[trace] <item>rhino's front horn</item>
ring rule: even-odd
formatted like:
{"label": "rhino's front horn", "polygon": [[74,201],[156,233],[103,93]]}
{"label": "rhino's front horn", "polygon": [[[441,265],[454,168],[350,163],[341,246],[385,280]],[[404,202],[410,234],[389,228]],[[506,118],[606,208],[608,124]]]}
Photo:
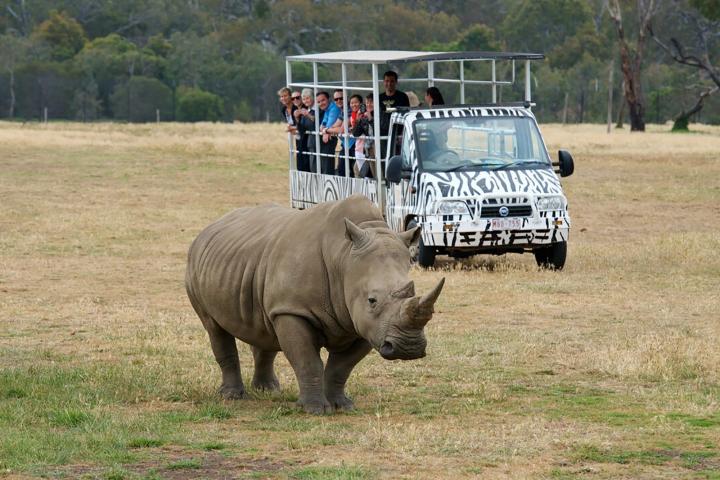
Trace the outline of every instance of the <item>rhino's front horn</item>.
{"label": "rhino's front horn", "polygon": [[432,309],[435,302],[439,296],[441,292],[445,282],[445,278],[443,277],[433,290],[432,290],[422,297],[419,303],[419,308],[427,308]]}
{"label": "rhino's front horn", "polygon": [[417,328],[423,328],[430,320],[434,311],[433,306],[443,288],[445,277],[436,286],[436,287],[421,298],[414,297],[406,301],[404,316],[405,324]]}

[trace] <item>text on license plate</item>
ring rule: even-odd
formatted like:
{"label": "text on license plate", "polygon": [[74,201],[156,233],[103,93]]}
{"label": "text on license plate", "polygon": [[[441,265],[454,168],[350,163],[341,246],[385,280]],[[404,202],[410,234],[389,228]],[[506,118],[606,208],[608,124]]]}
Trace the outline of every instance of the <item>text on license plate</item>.
{"label": "text on license plate", "polygon": [[522,225],[522,219],[518,218],[498,218],[494,219],[491,219],[491,230],[516,230],[521,229]]}

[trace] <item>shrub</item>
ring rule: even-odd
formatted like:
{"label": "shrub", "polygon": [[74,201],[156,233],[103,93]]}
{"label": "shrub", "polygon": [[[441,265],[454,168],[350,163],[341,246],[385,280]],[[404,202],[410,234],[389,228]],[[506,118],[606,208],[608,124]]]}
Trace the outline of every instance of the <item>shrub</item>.
{"label": "shrub", "polygon": [[212,121],[215,122],[222,118],[224,109],[223,100],[217,95],[196,88],[179,90],[178,95],[177,121],[187,122]]}

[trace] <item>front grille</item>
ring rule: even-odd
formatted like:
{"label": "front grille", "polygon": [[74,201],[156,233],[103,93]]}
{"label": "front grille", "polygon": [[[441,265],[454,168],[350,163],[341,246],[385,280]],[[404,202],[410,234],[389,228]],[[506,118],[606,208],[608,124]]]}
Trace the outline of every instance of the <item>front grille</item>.
{"label": "front grille", "polygon": [[[505,205],[508,208],[509,212],[505,217],[528,217],[532,215],[532,207],[529,205]],[[503,205],[483,205],[481,211],[481,218],[502,218],[498,212]]]}

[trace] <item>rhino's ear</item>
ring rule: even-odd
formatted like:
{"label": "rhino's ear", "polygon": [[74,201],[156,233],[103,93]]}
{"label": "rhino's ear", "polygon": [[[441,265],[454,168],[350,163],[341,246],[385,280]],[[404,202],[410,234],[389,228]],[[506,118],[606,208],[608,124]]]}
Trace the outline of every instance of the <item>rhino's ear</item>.
{"label": "rhino's ear", "polygon": [[417,244],[419,240],[422,227],[418,226],[404,232],[398,234],[401,239],[406,245],[408,248],[412,246]]}
{"label": "rhino's ear", "polygon": [[344,218],[345,223],[346,227],[345,237],[353,243],[353,247],[358,249],[361,248],[367,244],[369,240],[369,236],[367,232],[360,228],[347,218]]}

